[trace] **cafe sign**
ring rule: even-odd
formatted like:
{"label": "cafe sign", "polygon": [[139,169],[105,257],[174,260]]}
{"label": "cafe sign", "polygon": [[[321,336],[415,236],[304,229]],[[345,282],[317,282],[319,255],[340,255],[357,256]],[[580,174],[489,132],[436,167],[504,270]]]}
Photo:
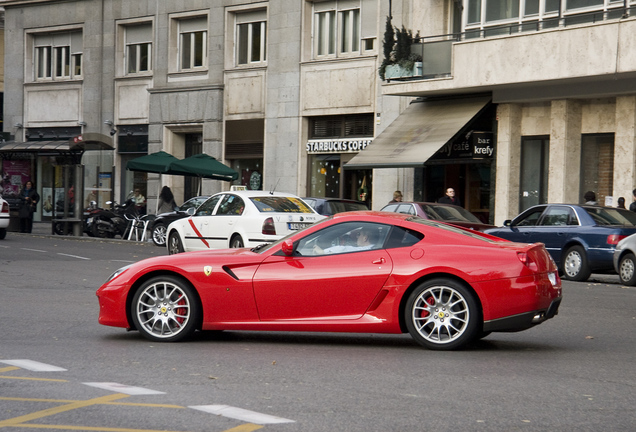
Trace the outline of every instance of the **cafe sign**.
{"label": "cafe sign", "polygon": [[356,153],[365,149],[373,140],[372,138],[359,138],[357,139],[335,139],[313,140],[309,140],[306,144],[306,150],[308,154],[321,154],[344,153]]}
{"label": "cafe sign", "polygon": [[495,149],[493,132],[478,132],[472,131],[458,139],[446,143],[431,159],[432,160],[467,159],[489,159],[493,158]]}

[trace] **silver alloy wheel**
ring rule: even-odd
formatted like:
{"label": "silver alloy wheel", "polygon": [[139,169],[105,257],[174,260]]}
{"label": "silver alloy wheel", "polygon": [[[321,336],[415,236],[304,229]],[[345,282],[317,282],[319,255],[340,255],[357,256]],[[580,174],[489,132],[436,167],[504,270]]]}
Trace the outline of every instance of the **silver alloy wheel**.
{"label": "silver alloy wheel", "polygon": [[183,250],[179,236],[176,232],[173,232],[170,236],[168,240],[168,251],[169,255],[177,254],[182,252],[185,250]]}
{"label": "silver alloy wheel", "polygon": [[446,286],[434,285],[425,290],[416,298],[412,308],[412,320],[416,330],[425,340],[435,344],[446,344],[454,341],[463,335],[467,328],[470,318],[470,311],[467,301],[461,293],[453,288]]}
{"label": "silver alloy wheel", "polygon": [[186,292],[179,286],[170,282],[158,282],[145,287],[139,296],[135,306],[135,311],[137,320],[143,331],[157,338],[162,339],[173,338],[184,330],[192,318],[191,309],[191,301]]}
{"label": "silver alloy wheel", "polygon": [[162,224],[160,224],[153,227],[152,236],[153,242],[158,246],[164,246],[166,242],[166,226]]}
{"label": "silver alloy wheel", "polygon": [[619,268],[620,276],[621,281],[625,282],[627,281],[631,281],[634,276],[635,266],[635,262],[631,259],[626,258],[621,260]]}
{"label": "silver alloy wheel", "polygon": [[582,262],[582,258],[580,254],[577,250],[572,250],[567,254],[564,265],[564,271],[569,278],[573,278],[577,276],[581,272]]}

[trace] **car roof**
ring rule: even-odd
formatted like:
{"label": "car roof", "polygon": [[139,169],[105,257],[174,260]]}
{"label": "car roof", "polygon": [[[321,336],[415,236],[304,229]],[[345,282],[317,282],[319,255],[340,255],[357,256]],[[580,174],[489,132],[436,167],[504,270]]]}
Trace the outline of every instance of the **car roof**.
{"label": "car roof", "polygon": [[213,195],[230,194],[236,195],[242,197],[250,198],[254,197],[271,196],[286,197],[297,198],[301,198],[298,196],[290,193],[270,191],[258,190],[245,190],[243,191],[230,191],[220,192]]}
{"label": "car roof", "polygon": [[306,200],[329,201],[336,202],[359,203],[366,204],[362,201],[360,201],[349,199],[335,198],[327,197],[304,197],[301,199]]}

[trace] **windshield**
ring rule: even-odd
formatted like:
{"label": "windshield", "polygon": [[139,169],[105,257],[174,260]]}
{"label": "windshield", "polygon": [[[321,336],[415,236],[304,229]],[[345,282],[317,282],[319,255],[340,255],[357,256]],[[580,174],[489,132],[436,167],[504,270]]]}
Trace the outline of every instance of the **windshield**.
{"label": "windshield", "polygon": [[591,207],[584,207],[584,209],[594,220],[597,225],[610,225],[629,226],[631,227],[636,226],[636,213],[628,210],[615,208]]}
{"label": "windshield", "polygon": [[260,212],[267,213],[272,212],[295,213],[314,213],[312,209],[304,202],[301,199],[293,197],[269,196],[263,196],[261,197],[254,197],[250,198]]}

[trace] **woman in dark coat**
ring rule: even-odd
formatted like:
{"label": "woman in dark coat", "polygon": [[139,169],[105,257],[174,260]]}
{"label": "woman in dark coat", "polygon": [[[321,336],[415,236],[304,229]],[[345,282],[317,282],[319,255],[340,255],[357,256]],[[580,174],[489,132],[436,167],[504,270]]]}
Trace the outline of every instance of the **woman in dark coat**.
{"label": "woman in dark coat", "polygon": [[36,191],[33,182],[27,180],[20,194],[19,219],[20,217],[20,233],[32,233],[33,214],[36,210],[40,197]]}

